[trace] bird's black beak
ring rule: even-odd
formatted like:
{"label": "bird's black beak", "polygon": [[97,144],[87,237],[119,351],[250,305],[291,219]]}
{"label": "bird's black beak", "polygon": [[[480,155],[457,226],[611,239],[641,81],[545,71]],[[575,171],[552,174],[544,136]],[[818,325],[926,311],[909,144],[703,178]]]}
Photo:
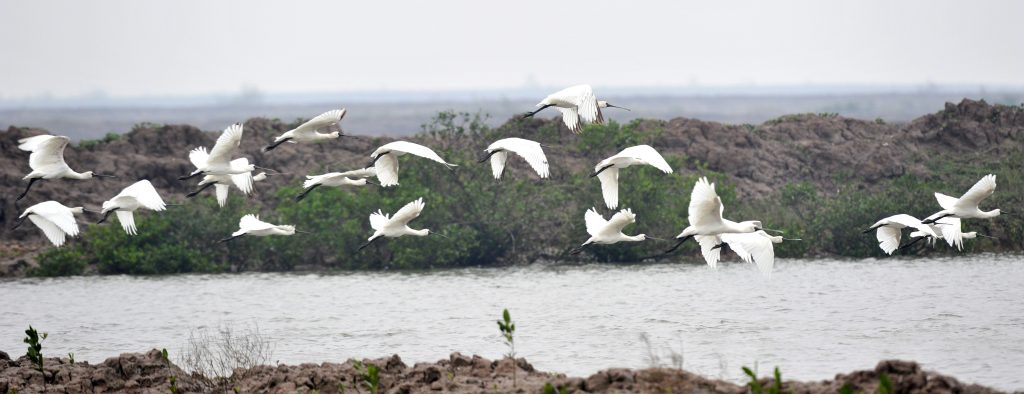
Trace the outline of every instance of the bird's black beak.
{"label": "bird's black beak", "polygon": [[628,111],[632,111],[629,109],[624,107],[613,105],[609,103],[606,105],[610,108],[617,108],[622,109]]}
{"label": "bird's black beak", "polygon": [[109,210],[111,211],[107,211],[100,220],[96,222],[96,224],[100,224],[104,223],[107,219],[114,211],[115,210]]}
{"label": "bird's black beak", "polygon": [[93,173],[94,178],[95,177],[104,178],[117,178],[117,176],[115,175],[105,174],[101,174]]}
{"label": "bird's black beak", "polygon": [[719,243],[711,248],[712,250],[716,249],[720,249],[723,248],[724,244],[725,243]]}

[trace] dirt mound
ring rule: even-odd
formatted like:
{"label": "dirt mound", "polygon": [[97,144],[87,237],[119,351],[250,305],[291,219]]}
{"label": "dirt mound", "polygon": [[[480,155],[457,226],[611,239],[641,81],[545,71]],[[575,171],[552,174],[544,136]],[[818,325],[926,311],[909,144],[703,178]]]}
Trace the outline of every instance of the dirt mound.
{"label": "dirt mound", "polygon": [[[356,362],[266,366],[235,370],[228,380],[212,382],[198,375],[191,376],[175,365],[163,361],[160,351],[154,349],[147,353],[123,354],[96,365],[85,363],[71,363],[66,359],[49,358],[45,360],[45,373],[39,373],[25,357],[13,361],[0,351],[0,393],[13,392],[98,393],[103,392],[170,393],[172,375],[180,393],[218,392],[268,393],[329,392],[367,392],[374,383],[380,393],[426,393],[438,391],[460,393],[496,392],[501,393],[538,393],[547,385],[573,393],[665,392],[688,393],[747,393],[748,387],[725,381],[705,378],[679,369],[655,368],[639,370],[623,369],[608,369],[583,378],[537,371],[524,359],[489,360],[478,356],[468,357],[455,352],[446,360],[409,366],[397,356]],[[889,378],[896,393],[999,393],[984,386],[962,383],[954,378],[922,370],[918,364],[909,361],[887,360],[879,363],[875,369],[836,375],[834,380],[815,382],[782,381],[783,392],[808,393],[836,393],[845,385],[857,392],[875,392],[883,374]],[[371,364],[379,369],[378,380],[370,379],[366,367]],[[775,383],[770,378],[759,381],[765,388]]]}

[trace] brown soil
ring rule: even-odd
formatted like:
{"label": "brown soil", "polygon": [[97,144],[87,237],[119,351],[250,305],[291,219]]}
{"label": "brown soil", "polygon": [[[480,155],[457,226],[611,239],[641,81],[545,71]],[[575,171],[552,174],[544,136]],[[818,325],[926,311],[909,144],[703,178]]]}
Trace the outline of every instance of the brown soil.
{"label": "brown soil", "polygon": [[[235,370],[228,380],[213,384],[199,375],[190,376],[177,366],[164,362],[159,351],[154,349],[147,353],[126,353],[95,365],[82,362],[70,364],[68,359],[46,358],[44,373],[39,373],[25,357],[13,361],[0,351],[0,393],[100,393],[113,392],[136,393],[170,393],[170,377],[174,376],[178,392],[307,393],[317,390],[322,393],[337,393],[341,384],[346,393],[369,393],[363,374],[353,362],[266,366]],[[608,369],[583,378],[537,371],[524,359],[515,360],[516,378],[514,383],[512,359],[494,360],[454,353],[449,358],[432,363],[405,364],[398,356],[361,361],[379,367],[379,393],[539,393],[548,384],[571,393],[748,393],[748,387],[725,381],[705,378],[679,369],[653,368],[640,370]],[[835,375],[833,380],[810,382],[782,381],[783,392],[802,393],[834,393],[847,384],[855,392],[875,393],[882,373],[888,376],[896,393],[996,393],[1000,392],[980,385],[960,383],[957,379],[921,369],[919,365],[911,361],[884,360],[873,369]],[[759,382],[766,387],[775,383],[766,377]]]}

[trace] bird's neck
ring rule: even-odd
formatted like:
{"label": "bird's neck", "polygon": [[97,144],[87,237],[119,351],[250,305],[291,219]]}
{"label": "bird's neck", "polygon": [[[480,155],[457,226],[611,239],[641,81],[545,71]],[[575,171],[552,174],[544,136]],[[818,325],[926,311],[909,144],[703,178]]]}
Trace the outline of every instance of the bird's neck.
{"label": "bird's neck", "polygon": [[81,173],[73,171],[74,170],[69,170],[69,171],[66,177],[68,178],[77,179],[91,179],[92,177],[92,173],[90,172],[85,172]]}
{"label": "bird's neck", "polygon": [[638,235],[632,236],[624,235],[625,240],[628,241],[635,242],[644,241],[646,237],[645,236],[645,235],[640,234],[642,235]]}
{"label": "bird's neck", "polygon": [[418,236],[426,236],[430,233],[428,229],[421,229],[417,230],[415,229],[407,228],[407,232],[411,235]]}
{"label": "bird's neck", "polygon": [[996,217],[1000,215],[1000,211],[997,209],[998,210],[986,211],[982,211],[980,215],[984,218],[992,218]]}

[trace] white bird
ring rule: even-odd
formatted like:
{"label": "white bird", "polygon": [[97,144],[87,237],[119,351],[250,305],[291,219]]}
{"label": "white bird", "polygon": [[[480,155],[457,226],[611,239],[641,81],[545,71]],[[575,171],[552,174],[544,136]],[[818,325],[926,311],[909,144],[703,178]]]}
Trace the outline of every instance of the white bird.
{"label": "white bird", "polygon": [[27,219],[41,229],[46,237],[52,242],[54,246],[59,247],[65,243],[67,235],[73,237],[79,235],[79,228],[74,216],[74,214],[80,214],[84,212],[84,207],[68,207],[55,201],[46,201],[26,208],[17,220],[12,230],[17,228]]}
{"label": "white bird", "polygon": [[116,213],[118,219],[125,232],[130,235],[137,235],[137,229],[134,220],[133,212],[141,208],[157,211],[162,211],[166,209],[166,205],[156,190],[148,180],[141,180],[122,190],[118,195],[102,204],[102,210],[100,213],[104,216],[97,223],[102,223],[108,218],[111,213]]}
{"label": "white bird", "polygon": [[603,197],[609,209],[615,209],[618,205],[618,180],[619,170],[633,165],[650,165],[667,174],[671,174],[673,170],[661,155],[653,147],[646,145],[639,145],[626,148],[615,155],[601,161],[597,164],[591,177],[597,176],[601,184]]}
{"label": "white bird", "polygon": [[495,179],[500,179],[506,164],[509,152],[515,153],[524,159],[534,170],[541,178],[546,178],[550,175],[548,163],[540,143],[520,138],[507,138],[496,141],[489,145],[485,151],[488,155],[478,161],[481,162],[490,159],[492,173]]}
{"label": "white bird", "polygon": [[306,176],[306,180],[303,185],[304,189],[302,193],[295,197],[295,201],[300,201],[305,198],[308,193],[320,186],[338,187],[343,186],[362,186],[370,183],[366,178],[371,177],[376,175],[376,170],[372,167],[362,169],[343,172],[333,172],[320,175],[316,175]]}
{"label": "white bird", "polygon": [[781,236],[773,236],[761,230],[751,233],[729,233],[716,236],[695,236],[701,247],[702,253],[710,267],[715,268],[719,260],[722,246],[727,244],[743,261],[755,264],[761,273],[770,279],[774,264],[774,245],[785,241],[797,241],[801,239],[786,239]]}
{"label": "white bird", "polygon": [[359,249],[360,250],[368,246],[376,240],[382,237],[395,238],[406,235],[421,236],[426,236],[432,233],[427,229],[413,229],[408,227],[408,223],[419,216],[425,205],[422,197],[405,205],[392,216],[384,213],[380,210],[370,215],[369,219],[371,227],[375,231]]}
{"label": "white bird", "polygon": [[[935,222],[927,225],[936,233],[940,235],[947,243],[951,247],[955,247],[962,252],[963,248],[963,241],[966,239],[974,239],[978,237],[995,238],[990,236],[978,233],[974,231],[970,232],[962,232],[961,225],[961,219],[953,217],[946,217],[936,220]],[[928,245],[934,247],[937,237],[933,237],[921,231],[915,231],[910,233],[910,238],[914,240],[902,246],[898,249],[903,249],[909,247],[923,239],[927,239]]]}
{"label": "white bird", "polygon": [[[241,165],[241,162],[231,159],[237,152],[243,133],[243,127],[242,123],[235,123],[224,130],[217,140],[215,144],[206,157],[205,163],[190,174],[186,176],[179,177],[179,180],[185,180],[200,175],[229,175],[242,174],[254,171],[256,166],[249,164]],[[190,154],[190,159],[195,151],[194,149]]]}
{"label": "white bird", "polygon": [[398,157],[405,154],[410,154],[432,160],[442,164],[451,169],[457,165],[448,163],[432,150],[426,146],[406,141],[395,141],[384,145],[375,150],[371,155],[373,161],[369,164],[375,169],[376,175],[382,187],[386,187],[398,185],[398,174],[399,166]]}
{"label": "white bird", "polygon": [[585,213],[586,231],[592,236],[578,247],[569,252],[575,254],[580,253],[584,247],[590,244],[614,244],[620,242],[636,242],[643,241],[648,238],[644,234],[640,234],[633,236],[626,235],[622,232],[623,228],[630,224],[635,223],[637,217],[629,208],[621,210],[613,215],[610,220],[605,220],[602,215],[597,212],[595,208],[592,208]]}
{"label": "white bird", "polygon": [[[341,135],[340,122],[347,112],[343,107],[342,109],[332,110],[319,115],[295,128],[286,132],[275,138],[274,143],[263,148],[264,152],[272,150],[284,142],[294,143],[317,142],[332,139],[338,139]],[[322,133],[321,130],[337,129],[331,132]]]}
{"label": "white bird", "polygon": [[290,225],[276,225],[261,221],[258,215],[252,214],[247,214],[240,219],[239,224],[239,230],[235,231],[230,237],[224,238],[218,241],[218,243],[226,242],[247,235],[261,237],[275,235],[292,235],[298,232],[294,226]]}
{"label": "white bird", "polygon": [[65,161],[63,153],[70,141],[68,137],[62,136],[41,135],[18,140],[19,149],[31,152],[29,159],[29,164],[32,171],[22,179],[30,181],[22,194],[21,192],[16,201],[22,200],[27,194],[35,182],[44,179],[68,178],[73,179],[89,179],[95,177],[114,177],[110,175],[104,175],[88,171],[80,173],[71,169]]}
{"label": "white bird", "polygon": [[678,243],[664,253],[670,253],[679,247],[689,238],[695,236],[715,236],[728,233],[751,233],[763,229],[760,221],[750,221],[736,222],[723,218],[724,207],[720,198],[717,194],[713,183],[709,183],[706,177],[702,177],[697,180],[692,191],[688,209],[688,217],[689,225],[675,238],[679,239]]}
{"label": "white bird", "polygon": [[[255,181],[266,179],[266,173],[262,172],[253,177],[251,170],[243,173],[227,175],[205,175],[201,181],[196,185],[201,188],[186,194],[186,198],[192,198],[211,186],[215,187],[215,193],[217,201],[220,207],[225,206],[228,196],[230,187],[232,184],[244,194],[248,195],[254,190],[253,185]],[[197,147],[190,152],[189,159],[197,169],[206,167],[209,155],[204,147]],[[231,161],[230,165],[233,167],[245,167],[250,164],[246,158],[240,158]]]}
{"label": "white bird", "polygon": [[524,118],[532,116],[546,108],[554,106],[561,112],[564,123],[573,133],[579,133],[582,125],[596,123],[603,123],[603,115],[600,109],[611,107],[629,110],[625,108],[613,105],[605,101],[598,101],[591,86],[584,84],[569,87],[549,95],[538,104],[538,109],[523,116]]}
{"label": "white bird", "polygon": [[945,217],[954,217],[962,219],[975,218],[992,218],[1000,215],[1000,209],[996,209],[989,211],[980,211],[979,206],[980,202],[994,193],[996,186],[996,176],[992,174],[988,174],[980,180],[963,195],[960,199],[936,192],[935,196],[939,204],[943,209],[925,220],[924,223],[928,224]]}
{"label": "white bird", "polygon": [[898,214],[880,220],[863,232],[868,233],[877,228],[876,237],[879,242],[879,246],[885,253],[890,255],[897,250],[900,245],[902,229],[908,227],[916,229],[929,236],[933,237],[937,237],[936,233],[929,226],[912,216],[904,214]]}

